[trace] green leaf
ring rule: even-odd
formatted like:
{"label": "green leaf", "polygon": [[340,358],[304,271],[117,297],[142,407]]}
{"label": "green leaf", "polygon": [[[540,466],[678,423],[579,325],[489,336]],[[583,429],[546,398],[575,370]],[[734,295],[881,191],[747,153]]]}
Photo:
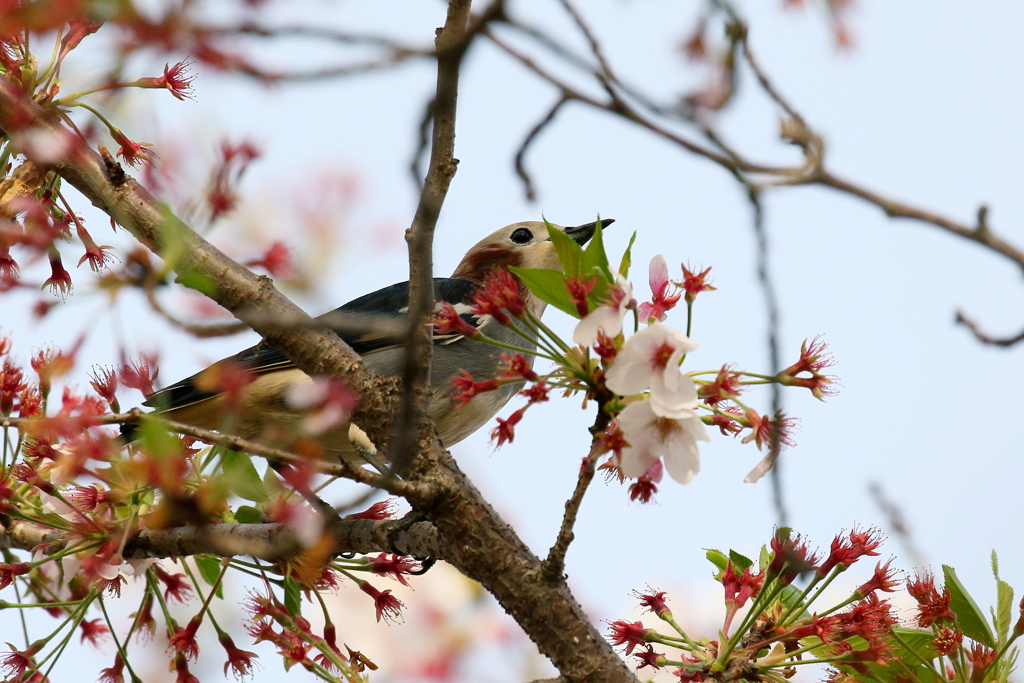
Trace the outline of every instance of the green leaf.
{"label": "green leaf", "polygon": [[263,483],[248,454],[232,451],[225,451],[221,457],[221,461],[225,482],[232,492],[242,498],[256,502],[267,502],[269,498]]}
{"label": "green leaf", "polygon": [[1005,582],[997,579],[997,607],[993,614],[993,621],[998,639],[1000,645],[1006,642],[1011,624],[1014,596],[1014,592],[1011,586]]}
{"label": "green leaf", "polygon": [[996,647],[995,638],[989,625],[978,605],[966,590],[958,578],[954,568],[942,564],[945,588],[949,591],[951,596],[950,607],[956,615],[956,622],[961,631],[968,637],[989,647]]}
{"label": "green leaf", "polygon": [[604,245],[603,240],[603,232],[599,220],[593,236],[585,249],[583,263],[583,272],[590,273],[596,269],[602,274],[603,278],[610,283],[614,282],[614,278],[610,271],[610,267]]}
{"label": "green leaf", "polygon": [[897,661],[921,661],[912,654],[914,653],[925,660],[932,660],[936,655],[935,651],[930,648],[934,635],[931,631],[904,627],[895,627],[894,631],[899,638],[893,645]]}
{"label": "green leaf", "polygon": [[217,287],[214,281],[207,276],[197,271],[184,271],[176,278],[176,282],[211,297],[217,293]]}
{"label": "green leaf", "polygon": [[545,224],[548,229],[549,236],[555,249],[564,273],[569,276],[578,276],[584,273],[584,253],[582,247],[562,231],[551,224],[545,219]]}
{"label": "green leaf", "polygon": [[571,303],[569,294],[565,286],[565,276],[558,271],[550,269],[528,269],[509,267],[510,271],[523,280],[532,293],[543,301],[577,318],[579,317],[576,307]]}
{"label": "green leaf", "polygon": [[288,613],[294,617],[301,616],[301,597],[300,586],[294,579],[289,576],[284,578],[284,604]]}
{"label": "green leaf", "polygon": [[706,557],[719,571],[714,576],[715,580],[720,580],[723,573],[729,562],[729,557],[719,550],[709,549],[706,552]]}
{"label": "green leaf", "polygon": [[259,523],[262,517],[261,511],[256,508],[250,506],[242,505],[235,510],[234,515],[236,522],[243,524],[254,524]]}
{"label": "green leaf", "polygon": [[[207,555],[195,556],[195,561],[202,577],[208,585],[212,586],[216,584],[221,572],[222,568],[219,560]],[[219,599],[223,599],[222,583],[216,588],[216,595]]]}
{"label": "green leaf", "polygon": [[166,204],[161,204],[160,211],[162,217],[161,234],[161,242],[159,246],[159,254],[165,265],[162,276],[174,270],[181,256],[187,251],[186,238],[188,231],[183,224],[174,214],[170,207]]}
{"label": "green leaf", "polygon": [[730,550],[729,554],[729,558],[738,574],[741,573],[745,570],[753,565],[753,561],[752,560],[733,550]]}
{"label": "green leaf", "polygon": [[[779,596],[780,601],[786,608],[794,608],[799,602],[803,591],[795,586],[789,585],[782,590]],[[798,618],[811,617],[810,613],[805,609],[801,609],[798,614]]]}
{"label": "green leaf", "polygon": [[143,449],[153,457],[160,461],[167,459],[178,459],[184,457],[184,446],[180,439],[167,430],[158,420],[143,417],[138,431]]}
{"label": "green leaf", "polygon": [[635,231],[631,237],[629,242],[620,262],[619,273],[624,277],[628,277],[629,270],[631,266],[631,250],[634,244],[637,234]]}

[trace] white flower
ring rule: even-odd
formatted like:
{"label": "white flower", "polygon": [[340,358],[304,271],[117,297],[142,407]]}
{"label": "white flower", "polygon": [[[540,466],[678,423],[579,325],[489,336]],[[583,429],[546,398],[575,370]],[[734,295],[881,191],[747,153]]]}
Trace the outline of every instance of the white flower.
{"label": "white flower", "polygon": [[574,332],[573,339],[575,344],[587,347],[594,345],[598,339],[598,331],[602,332],[608,337],[613,338],[620,334],[623,328],[623,320],[630,304],[633,300],[632,291],[632,285],[620,274],[616,273],[616,283],[609,287],[606,294],[607,300],[581,320]]}
{"label": "white flower", "polygon": [[701,420],[691,409],[686,417],[675,419],[656,415],[652,401],[644,400],[629,405],[619,414],[618,423],[629,446],[623,449],[619,466],[623,475],[630,478],[638,478],[644,475],[659,458],[664,457],[665,467],[672,478],[681,484],[688,484],[700,470],[700,457],[697,441],[711,441]]}
{"label": "white flower", "polygon": [[631,336],[627,341],[606,375],[606,386],[622,396],[634,395],[650,388],[653,411],[659,416],[677,419],[690,415],[698,403],[697,391],[693,379],[679,371],[679,363],[682,356],[698,348],[698,344],[671,327],[655,323]]}

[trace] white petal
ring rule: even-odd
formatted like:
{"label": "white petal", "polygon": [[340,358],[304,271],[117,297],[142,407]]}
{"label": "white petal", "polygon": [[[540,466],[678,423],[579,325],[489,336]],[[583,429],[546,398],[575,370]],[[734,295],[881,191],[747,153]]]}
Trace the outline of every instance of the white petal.
{"label": "white petal", "polygon": [[64,576],[66,582],[70,581],[77,573],[81,565],[81,561],[73,555],[67,555],[61,558],[61,564]]}
{"label": "white petal", "polygon": [[623,449],[622,456],[619,466],[624,476],[631,478],[638,478],[644,475],[658,458],[660,454],[655,452],[658,440],[653,425],[657,418],[650,408],[649,401],[644,400],[629,405],[618,415],[618,423],[629,446]]}
{"label": "white petal", "polygon": [[657,254],[651,259],[649,267],[649,283],[653,294],[657,296],[662,293],[668,282],[668,269],[665,257],[661,254]]}
{"label": "white petal", "polygon": [[[656,373],[652,376],[650,386],[652,399],[657,404],[654,408],[655,413],[660,416],[678,419],[688,414],[697,407],[699,400],[695,384],[690,376],[682,374],[677,367],[673,368],[668,368],[674,373],[676,380],[674,387],[666,386],[663,373]],[[687,412],[679,412],[683,409]]]}
{"label": "white petal", "polygon": [[606,372],[606,386],[613,391],[622,396],[627,396],[639,393],[649,388],[653,373],[649,365],[638,358],[631,358],[624,354],[619,354],[614,365]]}
{"label": "white petal", "polygon": [[755,483],[761,479],[765,474],[770,471],[775,462],[778,457],[778,452],[769,452],[747,475],[744,479],[744,483]]}
{"label": "white petal", "polygon": [[51,512],[59,515],[63,515],[73,511],[73,509],[61,500],[61,499],[40,491],[40,501],[43,505],[44,512]]}
{"label": "white petal", "polygon": [[[674,433],[665,443],[666,451],[664,456],[665,468],[674,480],[684,485],[691,482],[700,469],[700,455],[694,435],[689,430],[684,428]],[[683,423],[695,421],[696,417],[683,421]]]}
{"label": "white petal", "polygon": [[710,442],[711,440],[703,421],[699,416],[696,415],[691,419],[684,420],[682,423],[684,427],[696,440],[701,441]]}
{"label": "white petal", "polygon": [[112,580],[118,577],[121,572],[121,565],[106,564],[97,565],[96,573],[103,578],[107,580]]}
{"label": "white petal", "polygon": [[586,347],[591,346],[597,342],[598,332],[603,331],[608,337],[614,337],[622,332],[622,328],[624,313],[614,308],[606,306],[599,306],[580,321],[573,334],[574,343]]}

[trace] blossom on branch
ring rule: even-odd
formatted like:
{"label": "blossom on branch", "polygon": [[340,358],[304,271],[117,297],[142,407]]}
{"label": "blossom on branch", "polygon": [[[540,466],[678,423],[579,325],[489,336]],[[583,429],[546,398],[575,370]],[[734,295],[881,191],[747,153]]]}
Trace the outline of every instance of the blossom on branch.
{"label": "blossom on branch", "polygon": [[709,275],[711,267],[697,271],[692,271],[684,264],[683,269],[684,277],[682,285],[685,295],[686,302],[693,302],[698,294],[704,291],[713,291],[717,289],[711,285]]}
{"label": "blossom on branch", "polygon": [[176,98],[180,100],[189,99],[194,99],[192,84],[196,76],[188,72],[193,63],[187,58],[171,66],[169,63],[165,64],[163,76],[142,78],[134,83],[137,87],[166,89]]}
{"label": "blossom on branch", "polygon": [[691,411],[682,418],[673,418],[657,415],[652,400],[643,400],[628,405],[618,417],[618,424],[629,444],[623,449],[619,464],[622,474],[630,479],[644,476],[659,458],[664,457],[664,465],[672,478],[681,484],[688,484],[700,470],[700,457],[697,441],[710,441],[702,421]]}
{"label": "blossom on branch", "polygon": [[623,327],[623,320],[629,307],[633,304],[632,286],[621,274],[616,274],[616,282],[609,286],[605,294],[605,301],[582,319],[575,329],[573,339],[575,344],[586,347],[594,345],[598,340],[599,333],[603,333],[608,337],[613,338],[621,334]]}
{"label": "blossom on branch", "polygon": [[683,356],[698,348],[698,344],[669,326],[655,323],[630,337],[606,374],[606,384],[608,388],[623,396],[635,395],[650,388],[652,408],[657,415],[677,419],[691,416],[698,403],[697,389],[692,378],[681,373],[679,365]]}
{"label": "blossom on branch", "polygon": [[641,303],[638,310],[640,319],[649,323],[653,321],[664,322],[667,316],[667,311],[675,307],[683,292],[669,281],[667,263],[663,255],[659,254],[652,258],[649,268],[649,282],[652,293],[652,301]]}

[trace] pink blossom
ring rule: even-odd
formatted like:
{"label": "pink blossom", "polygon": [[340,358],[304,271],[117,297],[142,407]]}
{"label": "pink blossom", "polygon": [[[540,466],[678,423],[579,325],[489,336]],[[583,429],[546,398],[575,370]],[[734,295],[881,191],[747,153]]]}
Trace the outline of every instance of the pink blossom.
{"label": "pink blossom", "polygon": [[667,311],[675,307],[682,295],[682,291],[674,285],[671,292],[667,265],[664,255],[658,254],[651,260],[649,268],[649,281],[652,294],[652,301],[639,304],[639,316],[641,320],[649,323],[655,320],[661,322],[667,318]]}

